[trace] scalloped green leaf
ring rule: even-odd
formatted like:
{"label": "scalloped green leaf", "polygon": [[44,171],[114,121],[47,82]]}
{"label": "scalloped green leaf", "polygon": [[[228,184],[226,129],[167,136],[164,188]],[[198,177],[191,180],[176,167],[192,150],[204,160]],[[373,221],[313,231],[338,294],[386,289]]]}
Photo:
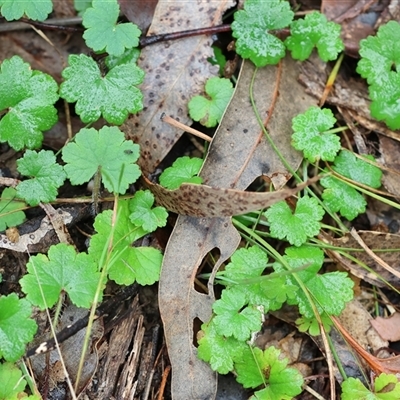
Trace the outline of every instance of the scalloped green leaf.
{"label": "scalloped green leaf", "polygon": [[309,57],[314,47],[316,47],[320,58],[325,62],[336,59],[339,52],[343,51],[344,45],[340,37],[341,26],[334,22],[328,22],[326,16],[318,12],[313,12],[306,15],[304,19],[300,19],[292,22],[290,29],[291,34],[285,41],[285,45],[291,52],[293,58],[299,60],[303,61]]}
{"label": "scalloped green leaf", "polygon": [[136,25],[129,22],[125,23],[118,23],[120,8],[117,0],[93,0],[91,7],[87,8],[83,15],[82,24],[86,29],[83,35],[88,47],[92,48],[96,52],[106,52],[111,55],[117,56],[122,55],[125,49],[133,48],[138,46],[141,33],[139,29]]}
{"label": "scalloped green leaf", "polygon": [[231,26],[232,28],[232,35],[237,38],[236,45],[236,52],[244,58],[248,58],[258,67],[262,67],[268,64],[276,64],[285,56],[285,47],[282,41],[268,31],[276,30],[287,27],[292,22],[294,14],[290,9],[290,5],[287,1],[275,0],[266,1],[262,0],[247,0],[244,4],[244,9],[237,11],[234,15],[234,21]]}
{"label": "scalloped green leaf", "polygon": [[105,126],[98,131],[94,128],[86,129],[81,129],[76,135],[73,142],[68,143],[62,150],[62,158],[66,164],[64,167],[68,177],[73,185],[79,185],[89,181],[100,168],[100,172],[103,184],[109,192],[124,194],[128,188],[130,184],[134,183],[140,176],[140,170],[136,162],[139,156],[139,146],[131,141],[126,141],[123,133],[116,127],[109,127]]}
{"label": "scalloped green leaf", "polygon": [[55,80],[50,76],[39,71],[32,71],[29,64],[24,62],[19,56],[13,56],[12,58],[4,60],[1,64],[0,71],[0,111],[7,111],[0,120],[0,142],[8,142],[11,147],[18,151],[26,147],[31,149],[40,147],[43,140],[43,131],[50,129],[57,121],[57,111],[53,104],[59,99],[58,90],[58,86]]}
{"label": "scalloped green leaf", "polygon": [[42,150],[39,152],[27,150],[22,158],[17,160],[17,170],[23,175],[31,177],[31,179],[25,180],[19,183],[17,187],[17,196],[25,200],[30,206],[35,206],[42,202],[47,203],[55,200],[58,193],[58,189],[64,182],[66,175],[62,166],[56,163],[54,152]]}
{"label": "scalloped green leaf", "polygon": [[125,121],[129,113],[135,113],[139,111],[143,108],[143,96],[140,90],[134,86],[142,83],[144,77],[144,73],[135,63],[126,63],[117,65],[113,68],[103,77],[99,67],[93,59],[83,54],[78,55],[70,55],[68,59],[69,66],[63,70],[62,75],[65,80],[61,85],[60,90],[60,96],[70,102],[76,102],[75,110],[84,123],[96,122],[101,116],[108,122],[113,124],[120,125]]}

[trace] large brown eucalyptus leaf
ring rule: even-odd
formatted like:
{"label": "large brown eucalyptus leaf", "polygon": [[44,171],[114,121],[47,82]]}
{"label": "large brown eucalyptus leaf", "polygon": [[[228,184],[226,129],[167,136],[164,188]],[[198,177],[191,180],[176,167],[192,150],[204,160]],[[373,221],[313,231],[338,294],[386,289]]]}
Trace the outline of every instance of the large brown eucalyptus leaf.
{"label": "large brown eucalyptus leaf", "polygon": [[[141,153],[140,166],[145,174],[151,173],[181,136],[183,131],[167,125],[160,120],[160,116],[164,112],[185,124],[192,124],[188,114],[187,104],[191,97],[203,92],[205,83],[207,79],[218,74],[218,67],[211,64],[206,60],[214,55],[211,46],[213,40],[211,36],[202,35],[183,39],[155,44],[144,48],[141,53],[138,64],[146,73],[144,81],[140,87],[144,96],[144,108],[142,112],[136,115],[132,115],[122,127],[123,131],[132,139],[140,145]],[[223,13],[235,4],[233,0],[226,0],[212,1],[207,0],[187,1],[173,1],[159,0],[149,29],[148,36],[213,26],[221,24]]]}
{"label": "large brown eucalyptus leaf", "polygon": [[[276,186],[282,186],[290,176],[265,139],[250,103],[249,86],[255,70],[251,62],[244,62],[233,97],[225,113],[211,145],[201,172],[204,181],[210,187],[207,201],[213,204],[215,218],[197,218],[190,216],[179,216],[165,253],[159,285],[159,305],[169,354],[172,366],[172,395],[174,400],[214,399],[217,386],[216,376],[207,364],[197,358],[197,351],[193,343],[193,320],[197,318],[204,322],[210,318],[212,313],[211,306],[215,299],[213,289],[213,276],[208,283],[208,294],[201,294],[194,289],[194,280],[199,266],[208,252],[215,248],[219,248],[220,256],[214,268],[214,273],[231,255],[239,245],[240,236],[232,224],[230,217],[220,217],[224,215],[233,215],[233,204],[229,213],[222,212],[230,201],[222,197],[211,199],[211,192],[214,187],[226,193],[241,192],[238,196],[251,202],[258,196],[270,195],[270,193],[257,194],[249,192],[243,196],[245,188],[260,175],[268,175]],[[255,78],[254,97],[262,119],[266,125],[269,133],[293,169],[297,168],[301,160],[300,155],[290,147],[291,119],[298,113],[303,112],[317,101],[304,93],[303,87],[297,83],[297,65],[290,59],[284,59],[281,66],[270,66],[259,70]],[[196,195],[187,192],[188,184],[182,188],[181,199],[175,196],[168,199],[170,207],[189,207],[191,212],[196,213],[196,201],[202,202],[205,191]],[[153,190],[159,202],[166,201],[157,190]],[[230,191],[224,189],[235,189]]]}

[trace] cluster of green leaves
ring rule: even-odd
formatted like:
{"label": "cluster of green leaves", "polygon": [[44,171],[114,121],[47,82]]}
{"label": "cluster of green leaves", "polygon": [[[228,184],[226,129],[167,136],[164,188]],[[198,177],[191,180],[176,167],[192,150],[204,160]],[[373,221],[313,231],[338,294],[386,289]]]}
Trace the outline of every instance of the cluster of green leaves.
{"label": "cluster of green leaves", "polygon": [[[266,350],[254,349],[248,344],[252,334],[260,330],[262,323],[262,314],[281,308],[284,303],[298,306],[300,317],[296,322],[300,331],[308,331],[312,336],[320,333],[319,320],[328,331],[332,323],[331,318],[340,314],[349,300],[353,299],[353,283],[346,273],[338,272],[319,274],[324,258],[323,250],[306,243],[320,233],[322,219],[326,211],[337,212],[349,220],[364,212],[366,205],[365,197],[356,189],[359,184],[372,188],[380,188],[382,173],[372,156],[359,157],[347,150],[341,150],[340,138],[333,128],[336,122],[331,110],[312,107],[305,112],[295,117],[292,122],[293,131],[292,144],[295,149],[302,151],[305,159],[312,163],[323,161],[331,163],[331,170],[325,168],[326,176],[320,181],[323,187],[322,200],[306,195],[299,198],[293,210],[285,201],[277,202],[262,214],[269,222],[269,233],[271,237],[286,240],[292,245],[272,265],[273,272],[266,274],[267,256],[258,246],[237,250],[219,277],[226,286],[213,306],[214,315],[210,321],[203,325],[198,351],[199,357],[210,363],[212,368],[222,374],[234,371],[238,381],[246,387],[265,387],[255,393],[253,398],[261,399],[280,398],[291,398],[301,392],[302,378],[297,372],[272,362],[267,353],[279,352],[272,348]],[[287,2],[276,0],[266,3],[260,0],[246,0],[243,10],[235,13],[232,27],[237,51],[242,57],[250,59],[258,67],[276,63],[284,57],[286,48],[290,50],[294,59],[303,60],[309,57],[315,46],[323,61],[333,60],[344,47],[340,39],[340,25],[329,22],[319,13],[312,13],[292,23],[293,15]],[[290,25],[291,34],[283,43],[272,32]],[[216,105],[216,98],[205,88],[212,101],[201,100],[205,117],[211,108],[210,103]],[[275,376],[272,372],[275,367],[281,372]],[[276,382],[284,383],[279,388],[274,386]],[[344,391],[352,391],[344,386]]]}
{"label": "cluster of green leaves", "polygon": [[[144,73],[136,64],[139,52],[137,48],[140,31],[133,23],[118,24],[119,7],[117,1],[76,1],[83,14],[84,36],[87,44],[96,52],[108,52],[105,62],[108,71],[103,71],[93,59],[85,55],[71,55],[62,74],[64,80],[60,87],[52,77],[39,71],[35,71],[18,56],[2,61],[0,69],[0,140],[18,151],[25,149],[24,156],[17,160],[17,169],[24,178],[15,188],[4,189],[0,199],[0,230],[20,224],[25,220],[24,207],[55,201],[59,187],[68,179],[72,185],[82,185],[97,176],[110,193],[123,195],[141,174],[137,162],[139,155],[139,146],[126,140],[119,128],[105,126],[99,130],[92,128],[81,129],[62,150],[61,155],[64,165],[59,164],[53,151],[41,150],[43,131],[50,129],[58,120],[55,103],[60,97],[70,102],[76,102],[76,111],[84,123],[91,123],[103,116],[106,121],[118,125],[122,124],[130,113],[136,113],[142,109],[142,94],[135,86],[143,81]],[[117,215],[110,210],[99,213],[94,222],[95,233],[90,242],[88,253],[78,253],[71,245],[61,244],[51,246],[47,255],[39,254],[29,258],[26,275],[21,278],[20,285],[26,297],[21,299],[15,294],[0,297],[0,359],[7,361],[0,365],[0,382],[8,384],[0,386],[0,398],[24,398],[25,380],[21,378],[21,372],[12,364],[24,354],[26,344],[32,340],[37,328],[36,322],[30,318],[33,306],[43,309],[52,307],[59,299],[61,293],[66,293],[77,307],[90,307],[96,296],[101,300],[101,292],[108,278],[126,286],[136,282],[143,285],[154,284],[159,278],[162,256],[158,249],[147,247],[133,247],[132,243],[166,224],[167,212],[163,207],[154,207],[154,195],[148,191],[138,191],[131,198],[117,201]],[[30,18],[44,20],[53,7],[50,0],[25,2],[10,0],[0,1],[1,11],[8,21],[25,15]],[[39,398],[34,395],[27,398]]]}
{"label": "cluster of green leaves", "polygon": [[[278,397],[264,397],[268,398],[284,398],[279,396],[293,396],[301,393],[302,377],[297,370],[286,368],[287,362],[279,359],[279,351],[271,347],[263,352],[246,344],[253,334],[261,329],[263,313],[279,309],[285,303],[298,306],[302,317],[298,321],[301,330],[307,330],[314,335],[319,334],[319,327],[309,300],[310,295],[313,299],[326,328],[329,328],[329,315],[339,315],[345,305],[353,296],[353,282],[347,278],[347,273],[335,272],[322,275],[318,274],[324,259],[324,252],[317,247],[304,246],[287,248],[282,259],[283,264],[276,261],[272,267],[275,272],[265,275],[268,258],[265,252],[256,246],[237,250],[223,272],[219,274],[219,279],[227,285],[221,296],[213,305],[214,316],[207,324],[202,325],[202,336],[199,340],[198,354],[200,358],[210,363],[212,368],[222,374],[234,371],[237,376],[237,380],[245,386],[254,388],[265,383],[264,390],[273,393]],[[262,393],[255,392],[255,398],[264,398]],[[281,273],[288,270],[297,271],[289,274]],[[308,290],[306,294],[302,285]],[[269,374],[263,375],[267,369]],[[325,296],[328,291],[330,296]]]}
{"label": "cluster of green leaves", "polygon": [[388,126],[393,129],[400,129],[400,105],[399,101],[400,93],[400,75],[399,71],[400,61],[400,44],[398,39],[400,32],[400,24],[396,21],[390,21],[386,24],[381,26],[375,36],[371,36],[360,41],[360,49],[359,53],[361,57],[357,67],[357,71],[363,78],[367,79],[369,87],[369,93],[372,100],[371,107],[371,115],[376,119],[385,121]]}
{"label": "cluster of green leaves", "polygon": [[[291,10],[289,2],[282,0],[273,0],[266,2],[262,0],[247,0],[244,5],[244,9],[236,12],[232,26],[232,34],[236,39],[236,52],[244,58],[248,58],[258,67],[262,67],[268,64],[277,64],[285,55],[286,48],[290,50],[294,59],[303,60],[309,57],[314,47],[316,47],[320,58],[326,61],[335,59],[344,46],[340,38],[340,25],[328,21],[324,15],[317,12],[309,14],[303,19],[293,21],[294,14]],[[283,42],[273,34],[276,30],[290,27],[291,35]]]}

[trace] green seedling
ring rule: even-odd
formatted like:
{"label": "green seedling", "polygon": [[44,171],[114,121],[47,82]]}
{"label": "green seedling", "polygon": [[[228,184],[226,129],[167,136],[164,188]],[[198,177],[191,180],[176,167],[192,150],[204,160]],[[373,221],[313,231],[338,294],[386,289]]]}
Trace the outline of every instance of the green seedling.
{"label": "green seedling", "polygon": [[309,58],[314,47],[316,47],[320,58],[325,61],[335,60],[340,52],[344,50],[344,45],[340,37],[341,26],[333,22],[328,22],[326,16],[318,12],[314,12],[306,15],[304,19],[297,20],[291,23],[290,28],[291,35],[285,41],[285,45],[291,52],[292,58],[303,61]]}
{"label": "green seedling", "polygon": [[0,296],[0,335],[1,339],[0,344],[0,358],[3,358],[7,361],[13,362],[18,360],[24,353],[26,344],[32,341],[37,329],[37,323],[32,319],[30,317],[32,313],[32,307],[30,303],[27,299],[19,299],[16,293],[12,293],[7,296]]}
{"label": "green seedling", "polygon": [[205,91],[209,98],[202,96],[195,96],[188,102],[189,114],[192,119],[199,122],[206,127],[214,127],[219,123],[226,108],[232,96],[234,89],[229,79],[215,77],[208,79],[205,87]]}
{"label": "green seedling", "polygon": [[400,32],[400,24],[395,21],[390,21],[386,24],[381,26],[375,36],[371,36],[360,41],[360,52],[361,58],[357,67],[357,72],[364,78],[366,78],[369,85],[369,93],[372,100],[371,107],[371,115],[378,120],[383,120],[392,129],[400,129],[400,105],[398,100],[400,95],[400,77],[399,73],[400,57],[400,47],[398,39]]}
{"label": "green seedling", "polygon": [[[113,246],[111,250],[108,265],[106,266],[109,279],[113,280],[120,285],[131,285],[136,281],[142,285],[150,285],[159,280],[162,258],[161,252],[157,249],[150,247],[131,247],[133,243],[151,232],[145,229],[143,225],[137,226],[138,221],[137,216],[132,211],[134,202],[138,200],[118,200],[118,214],[114,224],[114,233]],[[102,258],[104,248],[107,248],[109,240],[109,234],[112,229],[112,224],[113,214],[112,210],[107,210],[98,215],[95,220],[94,227],[97,233],[92,236],[89,248],[89,254],[100,263]],[[134,220],[136,224],[130,221]],[[144,221],[145,226],[148,223]],[[155,224],[151,224],[153,228]]]}
{"label": "green seedling", "polygon": [[307,239],[318,234],[321,227],[320,222],[325,212],[316,199],[305,196],[298,200],[294,213],[285,201],[281,201],[271,206],[265,213],[265,215],[270,224],[270,232],[272,237],[281,239],[285,239],[291,244],[299,246],[305,243]]}
{"label": "green seedling", "polygon": [[1,63],[0,74],[0,115],[5,112],[0,121],[0,141],[7,142],[13,148],[18,151],[26,147],[31,149],[41,147],[43,136],[42,132],[51,128],[57,121],[57,111],[53,104],[59,99],[57,82],[50,76],[39,71],[32,71],[29,64],[24,62],[19,56],[13,56],[12,58],[5,60]]}
{"label": "green seedling", "polygon": [[173,190],[177,189],[183,183],[202,184],[202,178],[197,176],[198,172],[199,172],[203,162],[203,160],[195,157],[191,158],[186,156],[185,157],[181,157],[176,160],[171,167],[165,169],[160,176],[159,179],[161,185],[168,189]]}
{"label": "green seedling", "polygon": [[32,0],[28,1],[14,0],[0,0],[0,12],[3,17],[8,21],[19,19],[25,15],[31,20],[35,20],[44,21],[47,17],[53,10],[53,5],[51,0]]}
{"label": "green seedling", "polygon": [[89,181],[96,173],[101,166],[101,179],[105,187],[110,193],[121,194],[125,194],[130,184],[134,183],[140,176],[140,170],[136,162],[139,156],[139,146],[131,141],[125,140],[124,134],[116,127],[109,127],[105,126],[98,131],[94,128],[86,129],[81,129],[76,135],[73,141],[63,148],[62,153],[63,160],[66,164],[64,168],[68,178],[73,185],[79,185]]}
{"label": "green seedling", "polygon": [[66,174],[61,166],[56,163],[56,159],[53,152],[43,150],[39,152],[27,150],[23,157],[17,160],[17,169],[23,176],[28,176],[32,179],[25,180],[18,184],[17,189],[17,196],[25,201],[31,206],[35,206],[42,202],[47,203],[55,200],[58,193],[58,188],[65,182]]}
{"label": "green seedling", "polygon": [[20,369],[15,365],[7,362],[8,363],[0,363],[0,381],[2,384],[0,387],[0,399],[11,400],[25,399],[28,400],[39,400],[42,398],[38,395],[28,396],[24,391],[27,384],[26,380],[22,377],[22,373]]}
{"label": "green seedling", "polygon": [[4,231],[5,229],[10,227],[14,227],[24,222],[26,217],[24,212],[21,209],[25,207],[25,203],[16,199],[16,190],[12,188],[5,188],[2,193],[0,200],[0,231]]}
{"label": "green seedling", "polygon": [[327,109],[321,109],[317,107],[310,107],[307,111],[294,117],[292,123],[292,128],[294,132],[292,135],[292,144],[295,149],[303,151],[304,157],[313,163],[320,159],[326,161],[333,161],[341,147],[339,136],[333,133],[326,132],[333,127],[336,121],[331,110]]}
{"label": "green seedling", "polygon": [[68,59],[69,66],[63,70],[62,75],[65,80],[61,85],[60,90],[60,96],[70,102],[76,102],[76,111],[84,123],[96,122],[102,115],[107,122],[112,124],[121,125],[126,119],[129,113],[135,113],[139,111],[143,108],[143,96],[140,90],[134,86],[142,83],[144,77],[144,73],[135,63],[128,63],[117,65],[113,68],[104,76],[96,62],[91,58],[82,54],[80,55],[70,55]]}
{"label": "green seedling", "polygon": [[360,380],[353,378],[349,378],[344,381],[342,385],[342,400],[364,399],[373,400],[396,400],[400,398],[400,384],[396,375],[383,373],[375,379],[375,386],[373,391],[369,390],[362,384]]}
{"label": "green seedling", "polygon": [[87,45],[96,52],[106,52],[110,55],[117,56],[122,55],[125,49],[130,49],[138,46],[141,32],[135,24],[129,23],[117,23],[120,11],[119,5],[117,0],[93,0],[91,7],[87,8],[83,14],[82,23],[86,29],[83,35]]}

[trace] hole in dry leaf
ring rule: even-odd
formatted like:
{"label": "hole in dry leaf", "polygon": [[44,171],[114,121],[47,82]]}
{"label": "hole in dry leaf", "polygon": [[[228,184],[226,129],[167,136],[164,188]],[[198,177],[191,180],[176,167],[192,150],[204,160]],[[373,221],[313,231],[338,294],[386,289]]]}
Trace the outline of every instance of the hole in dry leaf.
{"label": "hole in dry leaf", "polygon": [[[207,284],[211,273],[214,267],[218,261],[220,257],[220,251],[218,248],[214,248],[209,252],[207,253],[199,265],[194,282],[194,290],[200,293],[204,294],[204,293],[208,294]],[[203,244],[199,243],[200,247]]]}
{"label": "hole in dry leaf", "polygon": [[193,321],[193,346],[197,348],[198,348],[198,341],[201,337],[202,332],[201,331],[201,326],[203,323],[200,319],[196,317]]}

